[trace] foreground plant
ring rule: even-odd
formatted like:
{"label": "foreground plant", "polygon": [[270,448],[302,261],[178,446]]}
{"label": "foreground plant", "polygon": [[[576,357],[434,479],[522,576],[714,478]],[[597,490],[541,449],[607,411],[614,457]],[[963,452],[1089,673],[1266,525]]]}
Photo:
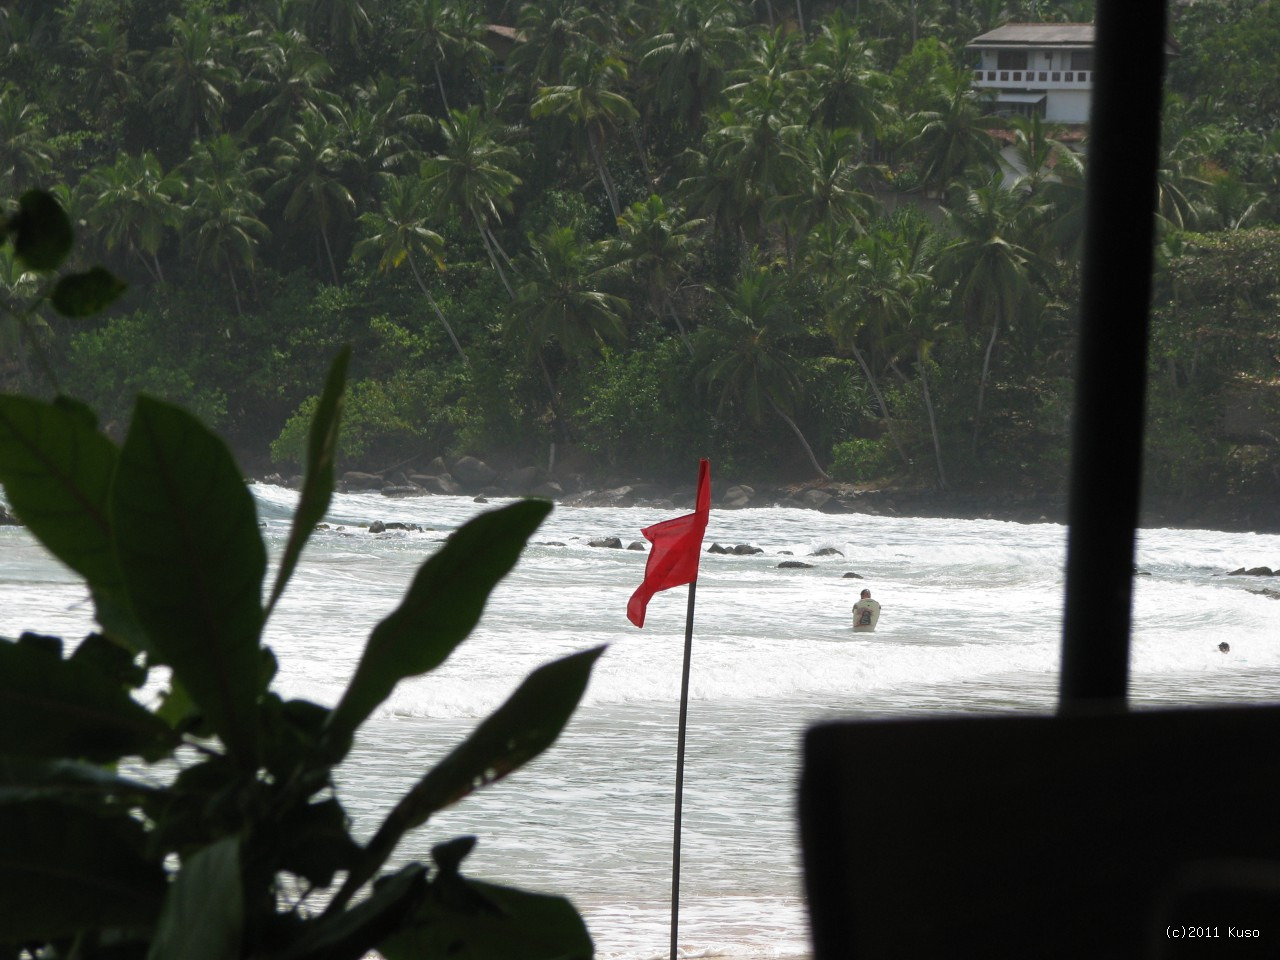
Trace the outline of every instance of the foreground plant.
{"label": "foreground plant", "polygon": [[[268,561],[253,501],[225,444],[182,409],[145,397],[138,399],[126,440],[119,447],[98,431],[93,412],[72,400],[0,396],[0,483],[13,510],[39,540],[89,585],[100,630],[77,642],[28,633],[0,647],[0,957],[210,960],[357,960],[374,948],[387,958],[579,958],[594,952],[584,924],[569,901],[471,880],[459,870],[475,839],[462,837],[434,847],[430,863],[386,868],[400,840],[436,812],[519,768],[554,743],[581,698],[600,647],[567,657],[534,671],[505,703],[404,796],[366,844],[355,841],[333,779],[361,726],[401,680],[436,668],[475,627],[491,590],[512,567],[551,505],[529,500],[487,513],[464,525],[420,568],[399,607],[373,630],[345,692],[334,708],[282,698],[270,688],[277,664],[261,633],[297,565],[309,535],[328,508],[347,356],[336,360],[312,424],[306,481],[274,581],[264,599]],[[168,691],[153,709],[132,696],[158,667],[167,671]],[[160,762],[177,774],[162,787],[120,773],[125,769]]]}

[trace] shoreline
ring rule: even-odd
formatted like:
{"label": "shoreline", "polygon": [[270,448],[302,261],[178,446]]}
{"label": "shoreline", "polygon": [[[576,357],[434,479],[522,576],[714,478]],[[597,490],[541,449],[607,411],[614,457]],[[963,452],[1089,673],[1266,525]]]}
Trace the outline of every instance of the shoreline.
{"label": "shoreline", "polygon": [[[998,488],[986,485],[945,490],[899,485],[815,480],[785,484],[746,481],[732,478],[713,483],[713,508],[727,510],[760,507],[808,509],[830,514],[854,514],[941,519],[980,519],[1027,523],[1068,523],[1069,510],[1066,489],[1041,492],[1014,486]],[[436,495],[484,497],[540,497],[568,506],[693,508],[694,483],[679,484],[613,475],[526,467],[500,473],[476,458],[462,457],[448,465],[439,457],[422,472],[389,471],[384,473],[345,472],[337,481],[336,492],[378,491],[391,499]],[[1145,497],[1140,507],[1139,529],[1189,529],[1280,534],[1280,497],[1228,495],[1214,500],[1191,501],[1166,497]],[[298,489],[302,478],[271,473],[256,481]]]}

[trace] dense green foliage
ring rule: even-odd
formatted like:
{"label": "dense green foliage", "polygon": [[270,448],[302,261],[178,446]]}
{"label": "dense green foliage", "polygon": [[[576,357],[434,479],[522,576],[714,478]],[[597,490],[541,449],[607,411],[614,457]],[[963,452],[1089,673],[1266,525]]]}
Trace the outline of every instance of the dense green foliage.
{"label": "dense green foliage", "polygon": [[[110,313],[85,325],[50,314],[20,327],[0,319],[0,340],[16,354],[0,378],[30,390],[46,365],[64,390],[92,402],[107,422],[126,423],[134,390],[145,389],[198,410],[255,466],[297,467],[314,386],[337,345],[352,343],[352,428],[339,455],[345,465],[379,469],[414,456],[475,452],[496,460],[545,462],[547,441],[573,445],[600,468],[663,474],[705,454],[759,477],[899,477],[946,486],[990,477],[1056,490],[1066,472],[1064,389],[1072,374],[1087,140],[1028,118],[992,119],[970,88],[965,43],[1006,20],[1089,20],[1092,5],[1058,0],[994,3],[675,0],[504,2],[497,0],[12,0],[0,7],[8,55],[0,67],[0,186],[6,195],[53,182],[95,261],[128,280],[131,290]],[[1175,4],[1160,209],[1163,244],[1153,377],[1160,382],[1168,353],[1194,352],[1194,331],[1228,322],[1203,308],[1223,270],[1205,269],[1192,303],[1174,273],[1215,249],[1217,261],[1246,255],[1228,236],[1280,223],[1280,115],[1271,78],[1280,74],[1280,8],[1274,0]],[[1158,424],[1152,491],[1214,494],[1241,457],[1265,473],[1280,457],[1273,430],[1233,435],[1222,427],[1229,383],[1263,401],[1275,391],[1275,309],[1257,309],[1257,337],[1213,354],[1214,375],[1151,399]],[[0,295],[26,303],[31,281],[4,260]],[[1274,288],[1258,288],[1254,301],[1273,305]]]}
{"label": "dense green foliage", "polygon": [[[439,811],[521,767],[553,744],[583,695],[599,647],[534,670],[513,696],[408,792],[364,845],[353,839],[332,771],[346,759],[358,730],[400,682],[438,667],[475,627],[494,586],[507,574],[552,506],[527,500],[471,520],[421,566],[402,603],[373,630],[346,690],[332,709],[272,692],[275,658],[262,633],[331,497],[348,353],[341,351],[314,410],[305,453],[307,476],[274,583],[266,596],[267,554],[251,497],[227,446],[186,410],[139,396],[123,445],[102,435],[93,412],[77,401],[0,394],[0,486],[16,514],[55,556],[86,581],[100,629],[66,650],[63,638],[28,633],[0,647],[0,957],[358,960],[375,948],[388,959],[431,956],[587,958],[593,947],[581,918],[567,900],[468,880],[459,869],[476,840],[466,836],[433,847],[431,868],[418,862],[383,870],[401,839]],[[59,268],[72,244],[65,217],[32,192],[1,233],[23,268],[45,275]],[[58,311],[77,315],[92,311],[104,297],[84,293],[84,275],[68,274],[56,281]],[[162,765],[164,785],[139,778],[143,761]]]}

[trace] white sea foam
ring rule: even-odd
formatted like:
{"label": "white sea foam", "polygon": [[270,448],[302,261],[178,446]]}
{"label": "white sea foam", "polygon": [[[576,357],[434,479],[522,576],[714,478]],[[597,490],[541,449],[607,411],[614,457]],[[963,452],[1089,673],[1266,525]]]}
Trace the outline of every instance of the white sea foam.
{"label": "white sea foam", "polygon": [[[836,716],[1052,709],[1056,690],[1067,535],[1059,525],[820,514],[791,508],[712,512],[705,542],[757,545],[760,555],[702,557],[692,662],[680,947],[682,956],[781,957],[804,953],[805,933],[793,815],[798,743],[808,723]],[[400,859],[422,859],[443,836],[474,832],[482,838],[467,867],[478,877],[571,895],[586,916],[602,958],[628,960],[667,956],[674,751],[687,592],[683,587],[655,596],[642,631],[626,621],[626,602],[644,574],[645,553],[589,547],[592,537],[617,536],[627,545],[670,510],[561,508],[548,517],[511,575],[495,590],[477,630],[435,672],[402,682],[369,723],[338,784],[360,834],[367,835],[408,787],[543,662],[605,644],[582,707],[554,748],[511,779],[444,813],[399,851]],[[1236,567],[1280,566],[1280,536],[1148,529],[1138,538],[1131,662],[1133,692],[1139,706],[1273,699],[1280,697],[1280,601],[1253,592],[1276,582],[1228,575]],[[400,603],[419,566],[464,520],[491,507],[458,496],[397,500],[368,493],[337,496],[269,626],[266,638],[281,657],[280,692],[332,705],[341,696],[370,631]],[[0,528],[0,636],[31,630],[77,638],[93,627],[85,588],[19,528]],[[297,494],[275,487],[252,488],[274,562],[283,548]],[[849,607],[865,585],[884,606],[876,633],[854,636]],[[367,532],[374,519],[418,524],[422,531]],[[779,569],[785,559],[812,564],[809,569]]]}

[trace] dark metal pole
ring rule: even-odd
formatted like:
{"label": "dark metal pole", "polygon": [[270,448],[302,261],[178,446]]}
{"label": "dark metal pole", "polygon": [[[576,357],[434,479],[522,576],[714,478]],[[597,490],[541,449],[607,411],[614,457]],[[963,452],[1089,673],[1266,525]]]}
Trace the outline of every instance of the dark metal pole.
{"label": "dark metal pole", "polygon": [[1135,532],[1138,524],[1146,384],[1148,320],[1152,270],[1166,24],[1166,0],[1097,0],[1094,79],[1088,146],[1086,233],[1070,488],[1066,593],[1059,711],[1066,712],[1089,706],[1124,707],[1127,689]]}
{"label": "dark metal pole", "polygon": [[681,848],[681,828],[687,712],[696,588],[696,577],[689,585],[678,732],[673,851],[672,896],[670,939],[670,960],[676,960],[678,925]]}

